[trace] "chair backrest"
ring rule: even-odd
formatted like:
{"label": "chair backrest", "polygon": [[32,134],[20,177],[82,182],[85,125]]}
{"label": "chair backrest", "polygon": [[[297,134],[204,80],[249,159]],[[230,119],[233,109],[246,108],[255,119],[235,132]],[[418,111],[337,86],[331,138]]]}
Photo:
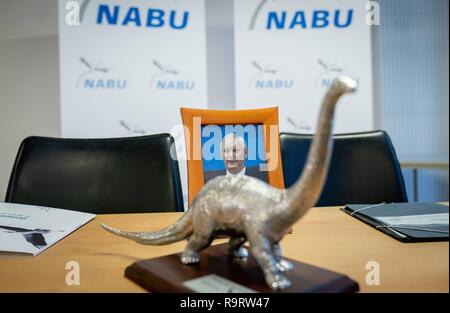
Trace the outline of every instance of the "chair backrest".
{"label": "chair backrest", "polygon": [[183,204],[178,162],[171,158],[170,150],[174,139],[167,133],[147,136],[105,139],[69,139],[38,137],[28,137],[21,143],[10,178],[5,201],[10,202],[54,207],[94,213],[127,213],[183,211]]}
{"label": "chair backrest", "polygon": [[[317,206],[331,206],[349,204],[372,204],[384,202],[408,202],[402,172],[394,148],[387,133],[383,131],[372,131],[359,133],[340,134],[334,135],[334,148],[331,160],[329,172]],[[280,138],[283,172],[286,189],[293,185],[302,172],[313,136],[308,134],[281,133]]]}

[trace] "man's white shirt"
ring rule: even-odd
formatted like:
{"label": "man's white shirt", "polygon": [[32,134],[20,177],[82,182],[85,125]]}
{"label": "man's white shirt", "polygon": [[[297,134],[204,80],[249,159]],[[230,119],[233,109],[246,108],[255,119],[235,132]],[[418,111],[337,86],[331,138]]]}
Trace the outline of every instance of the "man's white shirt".
{"label": "man's white shirt", "polygon": [[235,174],[231,173],[227,171],[226,172],[226,176],[244,176],[246,173],[246,167],[244,167],[241,171]]}

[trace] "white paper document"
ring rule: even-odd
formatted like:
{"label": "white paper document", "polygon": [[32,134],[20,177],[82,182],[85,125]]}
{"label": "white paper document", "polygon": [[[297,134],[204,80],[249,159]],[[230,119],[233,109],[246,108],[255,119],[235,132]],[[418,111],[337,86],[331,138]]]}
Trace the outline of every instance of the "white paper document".
{"label": "white paper document", "polygon": [[9,253],[18,253],[29,254],[34,256],[40,253],[94,218],[95,214],[38,206],[7,203],[0,203],[0,252],[3,256],[7,257]]}
{"label": "white paper document", "polygon": [[427,225],[449,225],[449,213],[439,213],[435,214],[410,215],[402,216],[375,216],[375,218],[381,221],[387,225],[393,226],[396,225],[410,225],[414,226]]}

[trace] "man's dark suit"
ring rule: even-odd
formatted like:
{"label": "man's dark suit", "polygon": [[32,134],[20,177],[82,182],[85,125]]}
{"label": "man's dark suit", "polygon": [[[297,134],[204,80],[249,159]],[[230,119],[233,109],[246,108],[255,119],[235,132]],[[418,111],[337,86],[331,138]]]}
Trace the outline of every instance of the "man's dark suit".
{"label": "man's dark suit", "polygon": [[[246,170],[245,175],[257,178],[265,182],[268,182],[267,172],[265,171],[261,171],[260,172],[259,167],[246,167]],[[221,175],[226,175],[226,171],[224,170],[219,170],[215,171],[210,171],[204,172],[204,179],[205,183],[214,178]]]}

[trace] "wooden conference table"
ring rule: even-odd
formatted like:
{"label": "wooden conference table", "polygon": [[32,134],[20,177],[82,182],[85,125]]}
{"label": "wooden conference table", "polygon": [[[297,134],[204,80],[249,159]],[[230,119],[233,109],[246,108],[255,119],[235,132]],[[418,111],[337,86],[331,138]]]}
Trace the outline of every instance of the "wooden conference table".
{"label": "wooden conference table", "polygon": [[[362,292],[449,292],[449,242],[444,242],[404,244],[341,212],[337,206],[329,208],[314,208],[294,226],[294,232],[283,239],[282,244],[284,256],[346,274],[358,282]],[[36,257],[27,257],[0,259],[0,292],[141,292],[146,291],[124,277],[124,269],[135,261],[146,258],[151,258],[181,251],[185,245],[185,241],[165,246],[145,246],[111,235],[100,228],[100,222],[125,229],[138,231],[147,230],[156,230],[175,221],[182,213],[150,213],[142,214],[98,215],[95,219]],[[66,264],[70,261],[77,261],[80,266],[80,286],[66,286]],[[367,286],[365,278],[369,270],[365,268],[368,261],[377,261],[380,266],[380,286]],[[223,242],[223,238],[214,242]]]}

